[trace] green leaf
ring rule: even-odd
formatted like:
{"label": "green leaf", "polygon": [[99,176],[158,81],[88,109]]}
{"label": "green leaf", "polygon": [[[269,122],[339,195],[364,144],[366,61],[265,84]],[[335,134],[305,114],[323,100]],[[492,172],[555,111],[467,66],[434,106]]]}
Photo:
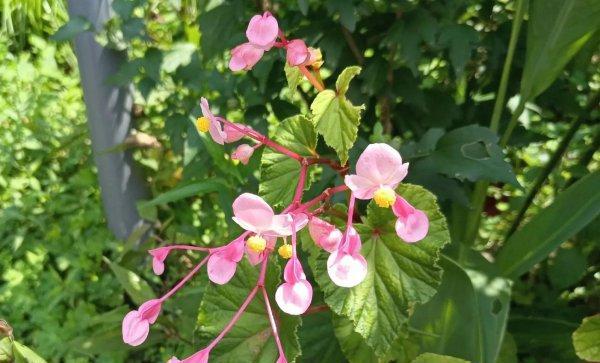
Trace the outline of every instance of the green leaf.
{"label": "green leaf", "polygon": [[424,353],[411,362],[414,363],[468,363],[470,362],[465,360],[449,356],[441,355],[430,353]]}
{"label": "green leaf", "polygon": [[[270,204],[275,206],[290,203],[293,197],[299,177],[301,166],[298,161],[271,149],[265,149],[262,155],[261,164],[261,181],[259,187],[259,194]],[[274,134],[274,141],[294,152],[304,157],[317,156],[316,152],[317,136],[311,123],[304,116],[298,115],[284,120],[277,128]],[[307,179],[307,187],[310,186]]]}
{"label": "green leaf", "polygon": [[193,196],[200,196],[207,193],[217,192],[227,187],[226,182],[219,178],[214,178],[210,180],[206,180],[178,187],[162,194],[149,201],[141,203],[142,207],[147,207],[161,205],[184,199]]}
{"label": "green leaf", "polygon": [[560,248],[548,266],[548,277],[553,286],[559,289],[564,289],[577,282],[585,273],[588,266],[586,256],[576,248]]}
{"label": "green leaf", "polygon": [[201,14],[199,18],[199,22],[201,33],[201,48],[203,57],[207,59],[211,59],[227,49],[231,48],[236,44],[237,38],[230,36],[223,36],[226,34],[230,35],[238,33],[238,28],[240,24],[236,21],[239,17],[240,13],[245,9],[241,6],[237,6],[229,3],[225,3]]}
{"label": "green leaf", "polygon": [[104,261],[108,264],[121,285],[134,302],[139,305],[147,301],[155,298],[155,295],[148,283],[135,273],[112,262],[105,257],[104,256]]}
{"label": "green leaf", "polygon": [[87,19],[83,17],[79,16],[74,16],[65,24],[58,29],[50,38],[51,39],[58,42],[71,40],[80,33],[90,30],[92,26],[91,22]]}
{"label": "green leaf", "polygon": [[[245,312],[230,331],[211,352],[211,362],[220,363],[239,363],[241,358],[244,362],[258,362],[271,363],[276,361],[278,357],[278,351],[271,333],[271,329],[262,294],[259,292],[248,306]],[[222,331],[224,327],[230,320],[257,282],[259,266],[251,266],[245,258],[238,264],[236,273],[233,279],[225,285],[219,286],[212,284],[207,287],[199,310],[198,323],[198,329],[201,339],[199,346],[205,345]],[[271,305],[278,320],[279,333],[285,352],[287,360],[292,363],[300,353],[299,343],[296,333],[301,321],[299,317],[286,314],[279,310],[275,302],[271,299]],[[269,265],[266,280],[266,286],[269,296],[273,297],[277,286],[280,282],[281,269],[272,260]]]}
{"label": "green leaf", "polygon": [[600,28],[600,2],[596,0],[539,0],[533,1],[528,28],[525,66],[521,82],[521,96],[527,101],[534,98],[550,86],[570,60],[592,36]]}
{"label": "green leaf", "polygon": [[600,214],[600,172],[594,172],[581,179],[566,190],[558,194],[556,200],[548,207],[543,209],[524,226],[509,238],[497,256],[497,264],[505,276],[513,279],[528,271],[537,263],[545,258],[562,243],[579,231]]}
{"label": "green leaf", "polygon": [[428,333],[421,338],[421,350],[425,351],[454,356],[480,363],[494,363],[498,357],[507,321],[510,299],[510,284],[508,280],[495,276],[489,263],[480,256],[476,255],[480,260],[476,263],[481,270],[463,268],[448,257],[444,257],[441,262],[444,272],[443,280],[436,296],[426,304],[417,307],[410,321],[410,326]]}
{"label": "green leaf", "polygon": [[337,339],[342,350],[350,363],[378,363],[379,359],[371,347],[365,343],[364,338],[359,333],[355,332],[352,322],[346,317],[334,315],[333,322]]}
{"label": "green leaf", "polygon": [[499,354],[498,359],[496,363],[518,363],[517,350],[516,342],[510,333],[505,333],[504,337]]}
{"label": "green leaf", "polygon": [[172,73],[181,66],[184,66],[190,63],[192,55],[196,49],[194,45],[190,43],[175,43],[171,49],[165,54],[163,59],[161,68],[168,73]]}
{"label": "green leaf", "polygon": [[289,89],[291,90],[292,94],[295,92],[303,77],[303,75],[299,69],[299,68],[294,66],[290,66],[286,61],[285,63],[284,70]]}
{"label": "green leaf", "polygon": [[8,363],[13,361],[13,355],[12,342],[10,338],[9,337],[5,337],[1,339],[0,340],[0,363]]}
{"label": "green leaf", "polygon": [[593,362],[600,361],[600,314],[584,318],[580,327],[573,333],[572,337],[573,343],[577,356],[583,360]]}
{"label": "green leaf", "polygon": [[395,233],[394,225],[396,220],[390,209],[377,208],[372,202],[369,206],[367,217],[364,224],[354,224],[363,242],[362,252],[368,263],[368,274],[362,283],[351,289],[341,288],[332,283],[328,275],[326,265],[328,254],[322,251],[312,252],[309,259],[309,263],[317,281],[324,293],[326,302],[336,314],[346,316],[352,321],[355,331],[359,333],[380,358],[385,356],[401,333],[408,319],[409,312],[415,305],[425,303],[434,295],[441,280],[441,270],[436,264],[441,249],[450,239],[445,219],[439,210],[433,195],[421,187],[403,183],[396,191],[417,208],[423,210],[429,218],[430,223],[429,234],[424,240],[413,244],[403,242]]}
{"label": "green leaf", "polygon": [[326,143],[336,151],[340,160],[343,165],[348,161],[348,153],[356,140],[361,111],[364,109],[364,105],[358,106],[354,106],[345,96],[351,80],[360,73],[361,68],[356,66],[352,66],[343,70],[336,82],[337,93],[331,90],[325,90],[319,93],[310,106],[313,115],[312,120],[317,132],[322,135]]}
{"label": "green leaf", "polygon": [[302,325],[299,332],[299,336],[302,347],[302,351],[301,362],[312,363],[344,362],[344,356],[334,333],[332,321],[332,314],[327,311],[321,312],[307,315],[302,318]]}
{"label": "green leaf", "polygon": [[13,355],[14,363],[46,363],[46,360],[39,356],[32,350],[26,346],[14,340],[12,345],[13,351]]}
{"label": "green leaf", "polygon": [[447,45],[449,52],[449,58],[458,77],[463,73],[465,66],[470,58],[472,50],[478,41],[478,35],[477,31],[468,25],[452,24],[441,29],[440,34],[440,43]]}
{"label": "green leaf", "polygon": [[457,179],[474,181],[483,180],[503,182],[518,186],[519,185],[511,166],[504,159],[504,153],[497,143],[499,137],[488,128],[475,125],[470,125],[452,130],[441,137],[437,143],[435,150],[430,156],[431,166],[441,173]]}

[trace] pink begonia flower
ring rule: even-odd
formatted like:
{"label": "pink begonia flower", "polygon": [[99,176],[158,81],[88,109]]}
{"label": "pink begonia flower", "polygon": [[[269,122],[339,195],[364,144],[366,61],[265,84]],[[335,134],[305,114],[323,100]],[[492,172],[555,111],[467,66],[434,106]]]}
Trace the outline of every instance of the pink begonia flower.
{"label": "pink begonia flower", "polygon": [[333,225],[317,217],[312,217],[309,222],[308,226],[310,234],[313,240],[318,246],[331,253],[335,251],[338,247],[343,235],[341,231]]}
{"label": "pink begonia flower", "polygon": [[254,66],[262,57],[265,51],[263,47],[258,46],[251,43],[244,43],[237,46],[231,50],[231,57],[229,62],[229,66],[230,70],[236,72],[242,70],[251,70]]}
{"label": "pink begonia flower", "polygon": [[364,257],[360,254],[361,244],[360,236],[352,226],[349,226],[344,237],[344,241],[340,245],[340,247],[329,256],[327,263],[328,273],[332,281],[337,285],[343,287],[353,287],[361,283],[365,278],[367,274],[367,262]]}
{"label": "pink begonia flower", "polygon": [[246,246],[245,250],[247,255],[248,260],[252,265],[256,265],[263,261],[268,254],[270,250],[271,252],[275,246],[276,241],[276,237],[265,236],[266,244],[266,249],[259,253],[256,252]]}
{"label": "pink begonia flower", "polygon": [[[276,215],[271,207],[259,196],[249,193],[242,193],[233,203],[233,211],[234,215],[233,220],[245,230],[253,232],[258,236],[267,237],[273,237],[288,236],[292,234],[292,216],[289,214],[282,214]],[[299,214],[294,217],[296,232],[304,227],[308,222],[308,218],[303,214]]]}
{"label": "pink begonia flower", "polygon": [[398,218],[398,219],[395,225],[396,232],[400,238],[401,238],[406,242],[413,243],[422,240],[428,234],[429,222],[427,215],[422,211],[415,208],[411,205],[403,198],[401,196],[397,196],[394,204],[392,208],[393,212]]}
{"label": "pink begonia flower", "polygon": [[164,261],[170,252],[170,248],[166,247],[161,247],[149,250],[149,254],[153,256],[152,266],[153,268],[153,272],[157,275],[161,275],[164,271],[165,267],[164,265]]}
{"label": "pink begonia flower", "polygon": [[402,180],[406,177],[409,163],[402,163],[402,159],[398,151],[386,144],[380,143],[376,143],[368,146],[360,156],[357,162],[355,175],[347,175],[345,178],[345,183],[352,191],[357,199],[370,199],[374,198],[378,205],[383,206],[388,206],[392,205],[395,199],[395,189]]}
{"label": "pink begonia flower", "polygon": [[[203,116],[209,120],[209,132],[214,141],[220,144],[235,142],[241,139],[244,135],[244,133],[237,130],[233,127],[227,123],[223,128],[223,125],[211,111],[208,103],[207,99],[202,96],[200,104]],[[248,128],[244,125],[234,124],[241,129]]]}
{"label": "pink begonia flower", "polygon": [[244,241],[243,237],[240,237],[226,245],[215,250],[210,256],[207,263],[207,271],[209,279],[214,283],[222,285],[228,282],[234,275],[237,267],[237,263],[242,259],[244,251]]}
{"label": "pink begonia flower", "polygon": [[160,312],[162,301],[159,299],[154,299],[146,302],[139,307],[138,310],[130,311],[124,318],[122,324],[122,337],[124,342],[132,346],[138,346],[146,340],[149,332],[149,326],[155,322]]}
{"label": "pink begonia flower", "polygon": [[295,39],[286,44],[286,58],[288,63],[292,66],[296,66],[301,65],[305,63],[310,60],[310,53],[308,48],[303,40],[299,39]]}
{"label": "pink begonia flower", "polygon": [[288,363],[287,359],[284,357],[286,356],[280,355],[277,360],[276,363]]}
{"label": "pink begonia flower", "polygon": [[313,292],[311,284],[307,281],[300,262],[295,255],[287,263],[284,272],[284,277],[285,283],[279,286],[275,294],[275,299],[281,310],[291,315],[299,315],[305,312],[311,304]]}
{"label": "pink begonia flower", "polygon": [[232,154],[232,156],[231,156],[233,160],[239,160],[242,164],[247,165],[251,156],[253,155],[254,149],[253,147],[247,144],[240,144]]}
{"label": "pink begonia flower", "polygon": [[267,11],[260,15],[256,15],[251,18],[246,31],[246,35],[250,43],[260,46],[270,48],[276,39],[279,31],[278,23],[275,17],[273,17],[271,13]]}
{"label": "pink begonia flower", "polygon": [[191,356],[182,360],[177,359],[179,358],[173,357],[166,363],[207,363],[208,361],[209,356],[210,352],[210,349],[206,348],[197,352]]}

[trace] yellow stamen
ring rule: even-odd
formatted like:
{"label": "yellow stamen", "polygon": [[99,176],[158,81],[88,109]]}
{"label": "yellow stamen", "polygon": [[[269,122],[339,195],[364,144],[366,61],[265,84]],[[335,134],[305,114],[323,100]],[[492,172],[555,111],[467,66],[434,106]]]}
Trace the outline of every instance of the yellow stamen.
{"label": "yellow stamen", "polygon": [[210,122],[206,117],[202,116],[203,117],[198,117],[196,121],[196,127],[198,131],[204,133],[208,131],[209,129]]}
{"label": "yellow stamen", "polygon": [[383,208],[387,208],[394,204],[396,197],[394,190],[388,187],[382,187],[377,190],[374,194],[374,198],[375,202],[378,206]]}
{"label": "yellow stamen", "polygon": [[254,252],[259,253],[265,250],[266,246],[266,240],[260,236],[254,235],[255,236],[251,236],[246,242],[246,245],[250,250]]}
{"label": "yellow stamen", "polygon": [[292,246],[288,244],[284,244],[279,247],[278,252],[281,257],[285,259],[288,259],[292,257]]}

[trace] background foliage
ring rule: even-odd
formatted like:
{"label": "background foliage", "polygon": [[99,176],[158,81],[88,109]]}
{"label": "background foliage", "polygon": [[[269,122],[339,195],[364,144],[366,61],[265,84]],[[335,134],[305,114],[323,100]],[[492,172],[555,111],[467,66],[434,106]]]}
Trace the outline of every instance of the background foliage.
{"label": "background foliage", "polygon": [[[272,51],[248,74],[232,74],[227,68],[227,51],[242,40],[245,25],[251,15],[270,5],[285,31],[323,49],[325,83],[331,88],[345,66],[360,65],[362,70],[345,94],[354,105],[365,104],[355,146],[348,152],[351,165],[369,142],[386,142],[399,149],[411,165],[408,181],[433,191],[449,223],[452,240],[438,263],[444,271],[440,288],[431,301],[408,313],[393,311],[399,339],[383,357],[382,337],[361,335],[347,315],[336,309],[324,284],[316,305],[330,304],[334,313],[325,310],[302,318],[299,362],[384,361],[455,362],[426,352],[482,362],[536,362],[577,362],[576,347],[582,360],[596,361],[587,342],[593,341],[595,318],[591,316],[600,308],[598,228],[598,100],[600,69],[597,1],[425,1],[278,1],[114,0],[115,16],[104,29],[95,29],[99,42],[127,53],[128,61],[110,81],[121,86],[133,82],[136,88],[135,129],[158,138],[159,146],[134,149],[156,199],[140,203],[140,212],[152,222],[159,239],[212,245],[224,243],[239,230],[231,224],[228,206],[241,191],[269,190],[257,178],[270,172],[258,154],[248,166],[236,165],[209,138],[197,134],[191,121],[199,114],[198,99],[203,95],[227,118],[279,136],[278,123],[298,113],[307,114],[315,93],[307,82],[300,82],[297,92],[287,86],[282,54]],[[198,349],[223,318],[210,306],[222,291],[209,286],[204,278],[167,305],[150,342],[138,349],[129,349],[120,341],[120,320],[127,310],[171,285],[180,274],[173,269],[160,279],[152,275],[144,249],[156,246],[156,240],[137,248],[132,242],[115,241],[105,227],[89,145],[76,62],[67,40],[91,27],[84,19],[67,19],[63,2],[46,0],[19,2],[2,0],[0,116],[0,204],[0,316],[13,326],[15,338],[50,361],[164,361],[174,353],[181,356]],[[340,180],[326,169],[314,172],[309,196]],[[497,110],[494,103],[504,77],[509,108]],[[510,76],[502,71],[512,33],[515,46]],[[484,207],[480,226],[475,221],[478,194]],[[527,14],[517,37],[514,19],[521,12]],[[310,253],[308,264],[316,273],[319,256]],[[237,281],[231,293],[243,295],[244,281]],[[194,254],[181,257],[181,270],[190,265]],[[318,153],[335,157],[333,149],[321,148]],[[507,240],[517,219],[522,227]],[[510,140],[501,136],[514,124]],[[264,152],[263,161],[275,157]]]}

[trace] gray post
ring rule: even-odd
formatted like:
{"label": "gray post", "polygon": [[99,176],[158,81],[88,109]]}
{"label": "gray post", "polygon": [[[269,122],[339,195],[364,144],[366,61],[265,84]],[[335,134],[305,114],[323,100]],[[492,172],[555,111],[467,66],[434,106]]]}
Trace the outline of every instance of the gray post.
{"label": "gray post", "polygon": [[[122,143],[129,133],[131,126],[132,86],[118,87],[106,83],[107,78],[117,72],[120,66],[126,59],[124,55],[114,50],[104,48],[95,41],[93,32],[84,32],[75,37],[74,48],[78,62],[91,137],[94,157],[97,167],[104,208],[109,227],[118,239],[126,239],[135,228],[142,225],[143,221],[136,210],[136,201],[148,195],[143,178],[136,170],[130,151],[106,151]],[[111,0],[68,0],[69,16],[81,16],[89,20],[96,29],[101,29],[111,15]]]}

